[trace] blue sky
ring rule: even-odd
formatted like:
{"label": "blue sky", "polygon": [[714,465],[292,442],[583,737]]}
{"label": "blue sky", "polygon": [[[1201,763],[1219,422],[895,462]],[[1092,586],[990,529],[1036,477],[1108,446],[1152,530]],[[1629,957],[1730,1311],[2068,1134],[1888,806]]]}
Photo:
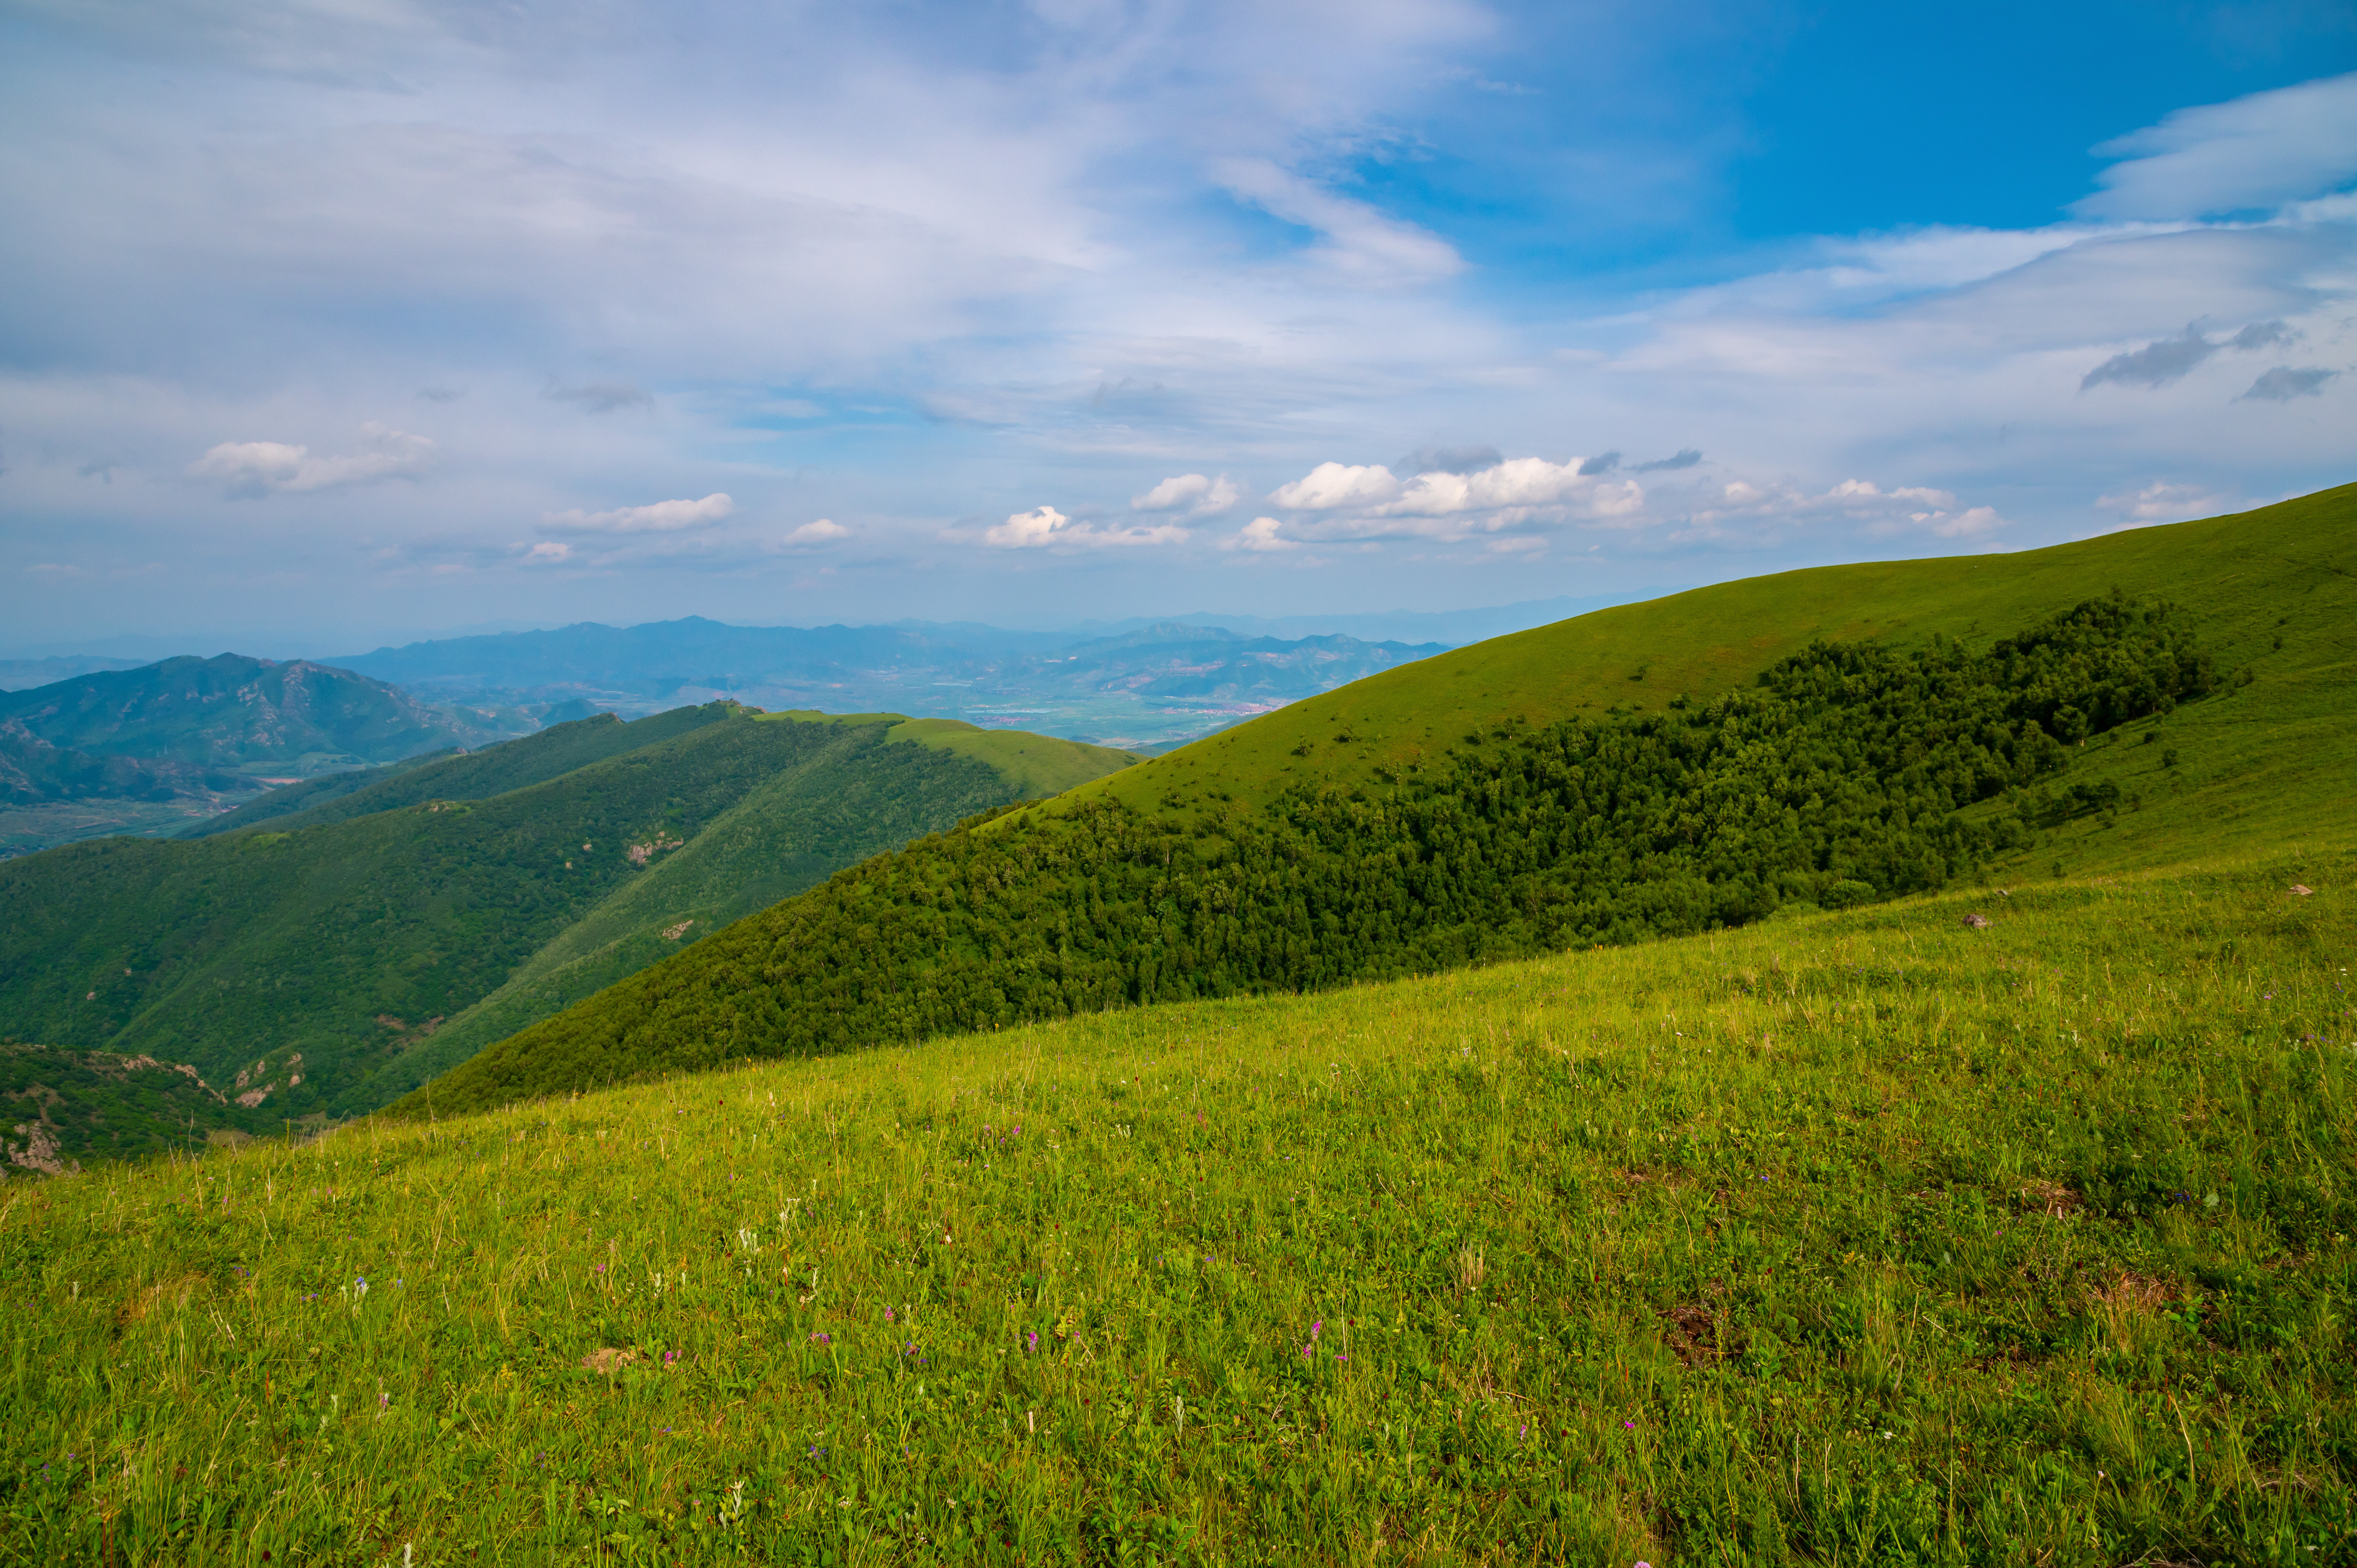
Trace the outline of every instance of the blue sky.
{"label": "blue sky", "polygon": [[16,648],[143,633],[317,653],[460,628],[683,616],[799,623],[923,617],[1038,625],[1181,610],[1331,614],[1635,592],[1838,560],[2018,548],[2260,503],[2357,478],[2357,14],[2345,5],[1499,5],[1429,0],[1290,5],[1047,0],[1026,5],[461,5],[425,0],[0,0],[0,607]]}

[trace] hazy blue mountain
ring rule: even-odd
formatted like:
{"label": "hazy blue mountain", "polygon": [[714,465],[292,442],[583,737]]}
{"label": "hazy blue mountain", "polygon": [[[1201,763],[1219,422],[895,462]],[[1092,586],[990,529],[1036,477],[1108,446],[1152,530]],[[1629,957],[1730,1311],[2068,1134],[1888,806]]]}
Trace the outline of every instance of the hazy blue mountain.
{"label": "hazy blue mountain", "polygon": [[341,669],[301,660],[283,662],[224,653],[210,660],[183,655],[135,669],[90,673],[0,697],[0,721],[13,721],[51,746],[100,756],[169,760],[259,775],[300,775],[391,761],[450,746],[479,746],[532,726],[528,721],[504,730],[482,714],[461,715],[428,706],[393,685]]}

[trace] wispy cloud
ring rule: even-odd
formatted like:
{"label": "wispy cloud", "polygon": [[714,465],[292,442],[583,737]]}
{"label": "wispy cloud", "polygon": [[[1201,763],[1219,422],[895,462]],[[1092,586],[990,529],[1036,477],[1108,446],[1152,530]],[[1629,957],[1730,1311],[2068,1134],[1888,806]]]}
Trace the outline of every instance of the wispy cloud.
{"label": "wispy cloud", "polygon": [[2342,372],[2322,368],[2276,367],[2262,373],[2243,395],[2243,399],[2282,403],[2306,396],[2320,396],[2326,384]]}
{"label": "wispy cloud", "polygon": [[187,469],[192,477],[222,482],[226,495],[237,498],[259,498],[275,494],[303,494],[419,476],[436,444],[431,439],[375,424],[362,426],[368,445],[362,451],[341,455],[313,455],[307,446],[264,440],[223,443],[211,447]]}
{"label": "wispy cloud", "polygon": [[1190,516],[1211,516],[1231,510],[1242,497],[1239,488],[1224,473],[1214,478],[1196,472],[1165,478],[1144,493],[1131,498],[1131,509],[1142,512],[1182,511]]}
{"label": "wispy cloud", "polygon": [[2098,510],[2114,514],[2125,522],[2138,525],[2178,521],[2216,513],[2228,509],[2228,499],[2201,485],[2157,480],[2138,489],[2101,496],[2094,504]]}
{"label": "wispy cloud", "polygon": [[540,526],[551,532],[584,534],[670,533],[704,527],[728,517],[736,509],[732,497],[724,492],[716,492],[698,499],[676,499],[594,512],[577,509],[543,513]]}
{"label": "wispy cloud", "polygon": [[2357,72],[2176,112],[2156,124],[2095,147],[2097,155],[2118,159],[2097,177],[2101,189],[2073,204],[2080,215],[2106,220],[2167,220],[2274,209],[2288,203],[2333,191],[2357,177]]}
{"label": "wispy cloud", "polygon": [[2088,372],[2080,384],[2083,391],[2107,382],[2160,387],[2180,380],[2224,348],[2249,351],[2291,341],[2294,335],[2283,321],[2277,320],[2249,324],[2224,340],[2213,341],[2199,329],[2199,324],[2190,325],[2180,336],[2155,341],[2139,349],[2116,355]]}

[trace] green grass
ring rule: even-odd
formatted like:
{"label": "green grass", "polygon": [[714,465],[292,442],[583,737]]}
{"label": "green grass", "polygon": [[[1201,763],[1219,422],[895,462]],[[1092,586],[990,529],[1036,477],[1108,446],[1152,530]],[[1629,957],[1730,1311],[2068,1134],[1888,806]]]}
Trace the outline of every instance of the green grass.
{"label": "green grass", "polygon": [[[367,1124],[300,1149],[269,1144],[0,1194],[0,1290],[15,1324],[0,1442],[0,1562],[1021,1562],[2330,1563],[2357,1552],[2351,955],[2357,863],[2346,837],[2261,860],[2107,880],[2043,881],[1320,995],[1144,1010],[823,1062],[775,1064],[431,1125]],[[608,1377],[581,1365],[601,1349],[636,1357]]]}

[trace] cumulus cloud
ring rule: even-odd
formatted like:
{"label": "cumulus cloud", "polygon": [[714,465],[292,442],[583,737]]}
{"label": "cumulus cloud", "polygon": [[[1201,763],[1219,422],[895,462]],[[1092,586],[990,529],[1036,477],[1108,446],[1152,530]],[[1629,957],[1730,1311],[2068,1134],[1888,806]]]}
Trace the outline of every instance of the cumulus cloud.
{"label": "cumulus cloud", "polygon": [[1130,546],[1178,543],[1189,537],[1187,529],[1170,524],[1105,529],[1085,521],[1076,521],[1049,504],[1032,510],[1009,515],[1004,523],[986,529],[983,537],[987,544],[1003,549]]}
{"label": "cumulus cloud", "polygon": [[1642,509],[1646,492],[1634,480],[1609,480],[1614,464],[1577,456],[1558,464],[1537,456],[1499,460],[1463,472],[1436,467],[1402,481],[1385,467],[1322,463],[1307,475],[1271,492],[1272,502],[1294,511],[1328,515],[1296,524],[1295,535],[1317,540],[1421,538],[1454,541],[1479,533],[1497,533],[1530,524],[1624,518]]}
{"label": "cumulus cloud", "polygon": [[2098,510],[2113,512],[2127,524],[2168,523],[2217,514],[2228,509],[2224,498],[2201,486],[2157,480],[2142,489],[2101,496],[2094,504]]}
{"label": "cumulus cloud", "polygon": [[191,477],[221,481],[226,494],[234,498],[259,498],[276,493],[306,493],[418,476],[436,445],[431,439],[371,424],[361,427],[369,446],[361,452],[339,456],[313,456],[307,446],[269,441],[225,442],[210,448],[187,469]]}
{"label": "cumulus cloud", "polygon": [[2242,396],[2242,400],[2288,402],[2300,396],[2321,395],[2323,386],[2341,372],[2320,368],[2276,367],[2261,374]]}
{"label": "cumulus cloud", "polygon": [[522,558],[527,564],[553,564],[564,562],[574,554],[573,545],[559,542],[540,542],[523,550]]}
{"label": "cumulus cloud", "polygon": [[1396,499],[1402,487],[1388,467],[1381,465],[1347,466],[1331,460],[1320,463],[1305,477],[1278,488],[1267,498],[1276,505],[1294,510],[1327,510],[1348,507],[1371,507]]}
{"label": "cumulus cloud", "polygon": [[1214,478],[1192,473],[1166,478],[1143,494],[1131,498],[1132,510],[1143,512],[1184,511],[1188,516],[1212,515],[1231,510],[1242,495],[1237,486],[1224,473]]}
{"label": "cumulus cloud", "polygon": [[671,499],[651,504],[591,512],[579,509],[543,513],[540,524],[551,532],[593,534],[672,533],[703,526],[728,517],[736,508],[732,498],[725,492],[716,492],[699,499]]}
{"label": "cumulus cloud", "polygon": [[605,413],[626,408],[652,405],[653,396],[642,388],[626,381],[600,381],[578,384],[564,384],[552,380],[541,395],[548,401],[569,403],[591,413]]}
{"label": "cumulus cloud", "polygon": [[796,528],[785,537],[789,544],[810,545],[823,544],[849,536],[851,530],[828,519],[819,519]]}
{"label": "cumulus cloud", "polygon": [[1219,542],[1222,550],[1262,553],[1295,550],[1301,547],[1297,542],[1283,537],[1279,520],[1263,515],[1254,519],[1233,534]]}
{"label": "cumulus cloud", "polygon": [[2357,72],[2246,96],[2230,102],[2189,108],[2168,115],[2160,124],[2098,145],[2095,154],[2122,159],[2098,175],[2099,191],[2073,204],[2081,216],[2111,220],[2174,220],[2270,209],[2337,189],[2357,175]]}
{"label": "cumulus cloud", "polygon": [[1577,458],[1557,465],[1535,456],[1504,461],[1470,474],[1430,473],[1416,476],[1405,486],[1395,499],[1373,509],[1379,515],[1411,516],[1443,516],[1472,511],[1557,505],[1600,488],[1633,492],[1635,486],[1600,487],[1583,482],[1596,478],[1588,472],[1588,460]]}

